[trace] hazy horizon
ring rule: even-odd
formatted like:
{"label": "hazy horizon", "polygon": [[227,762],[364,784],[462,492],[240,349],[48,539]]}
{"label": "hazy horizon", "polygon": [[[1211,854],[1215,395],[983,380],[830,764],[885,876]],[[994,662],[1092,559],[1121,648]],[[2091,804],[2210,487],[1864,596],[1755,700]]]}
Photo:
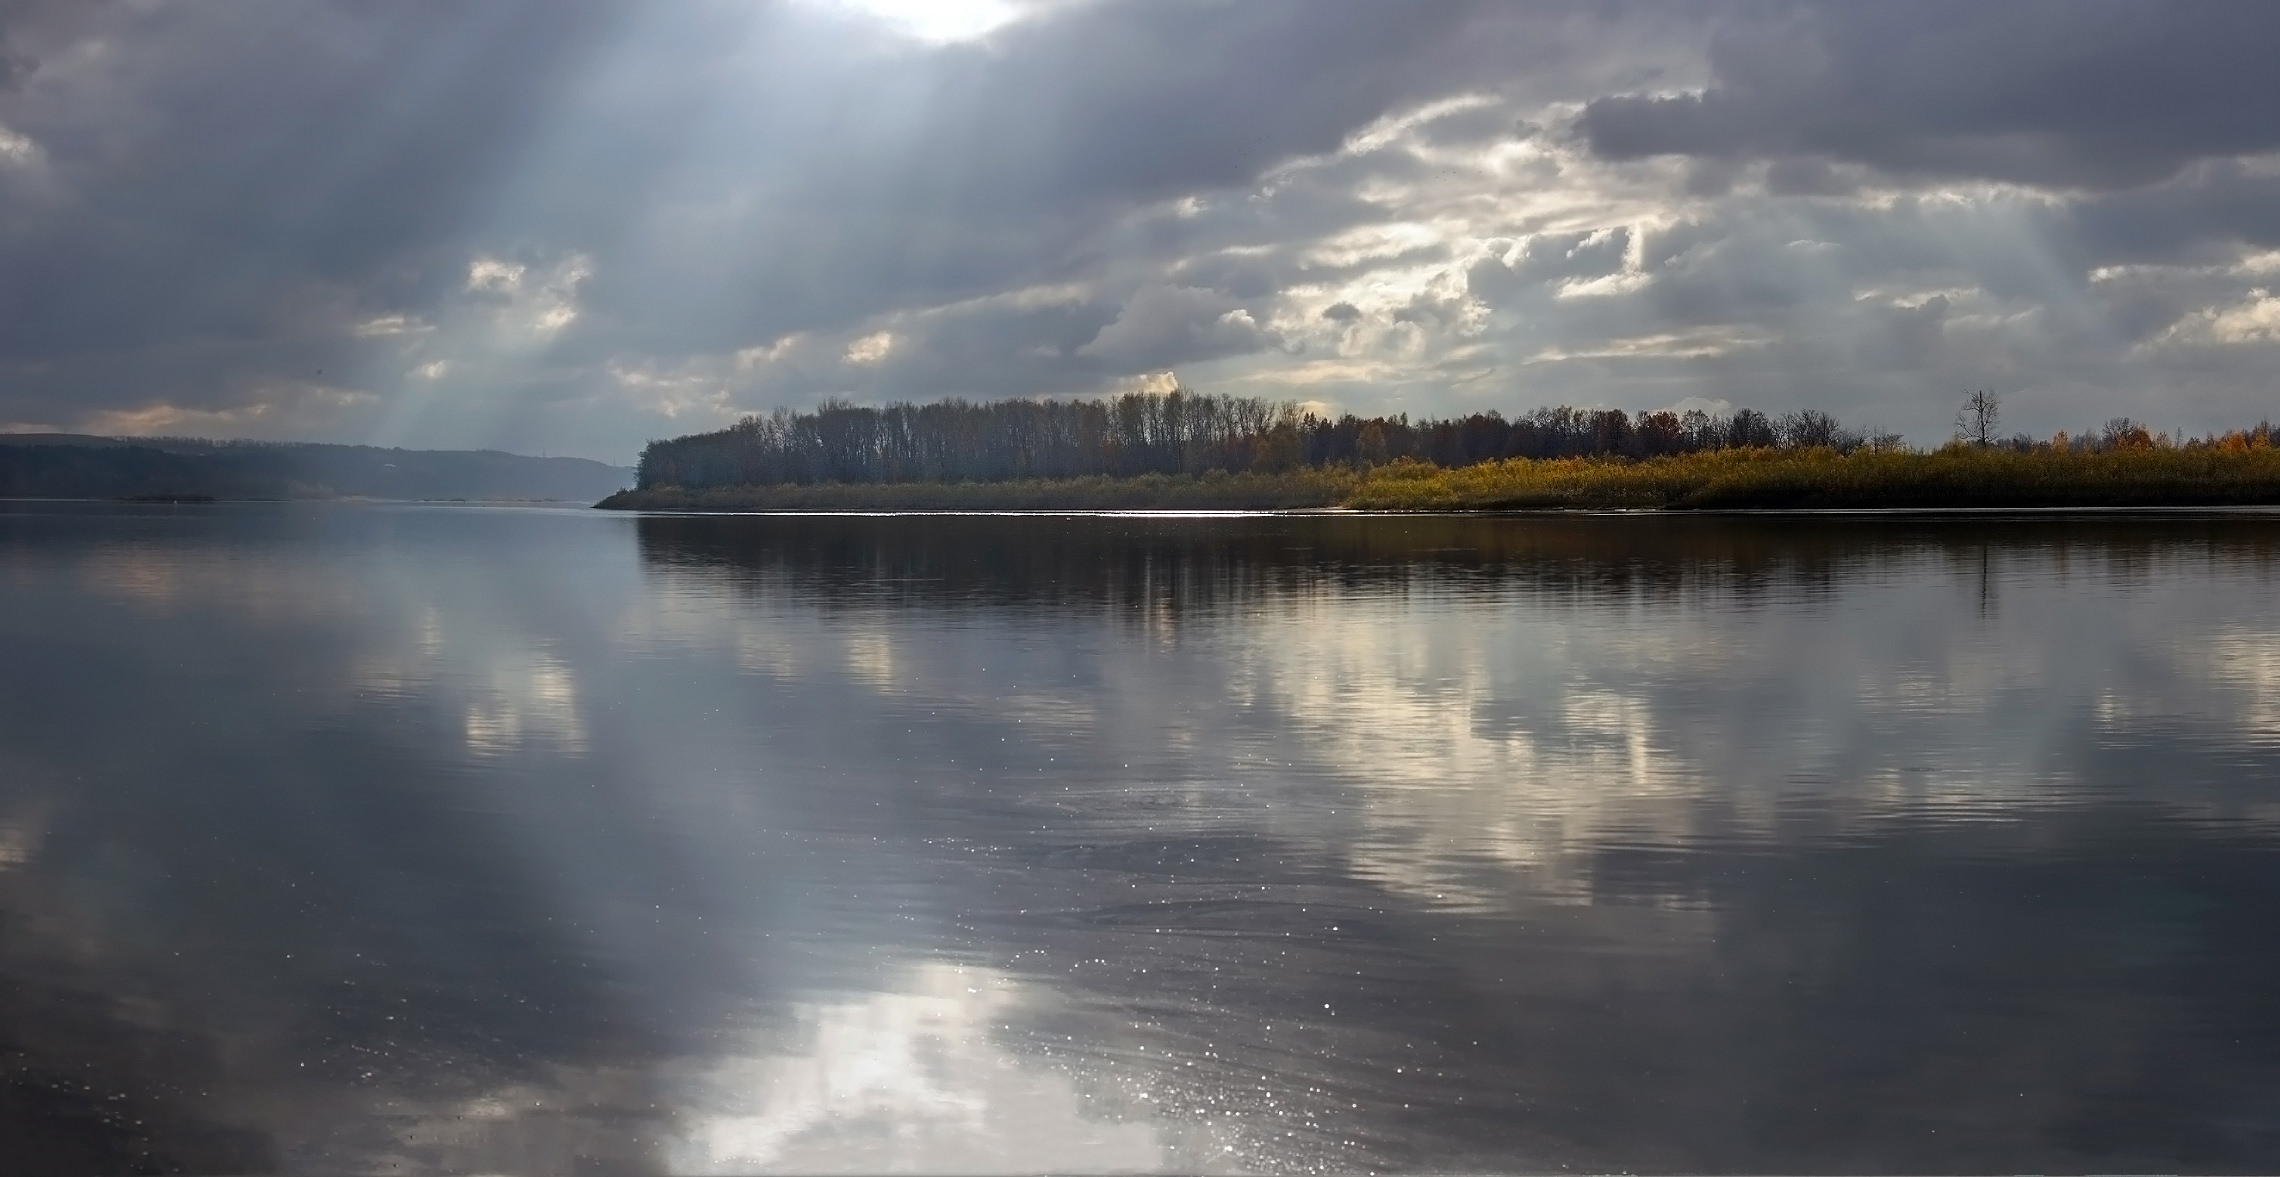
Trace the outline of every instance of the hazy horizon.
{"label": "hazy horizon", "polygon": [[2270,5],[2082,0],[1888,6],[1737,0],[1695,4],[1304,4],[1294,0],[712,0],[660,8],[619,0],[191,5],[174,0],[5,0],[0,18],[0,428],[568,454],[629,465],[645,441],[725,426],[744,413],[823,402],[1099,396],[1168,386],[1303,402],[1326,413],[1433,415],[1540,407],[1819,409],[1926,444],[1945,436],[1964,391],[2000,392],[2006,430],[2079,430],[2120,414],[2198,435],[2267,418],[2280,339],[2280,83],[2260,60],[2280,29]]}

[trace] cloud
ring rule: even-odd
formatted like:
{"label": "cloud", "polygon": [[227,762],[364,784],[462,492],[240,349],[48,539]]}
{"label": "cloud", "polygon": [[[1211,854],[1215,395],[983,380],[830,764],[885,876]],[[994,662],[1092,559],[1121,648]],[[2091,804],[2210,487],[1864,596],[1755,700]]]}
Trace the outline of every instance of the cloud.
{"label": "cloud", "polygon": [[1134,293],[1115,319],[1077,350],[1078,355],[1101,357],[1145,367],[1158,367],[1268,347],[1270,339],[1247,310],[1228,297],[1202,288],[1178,286],[1149,286]]}
{"label": "cloud", "polygon": [[2242,303],[2227,307],[2200,311],[2174,324],[2164,333],[2159,342],[2179,341],[2218,346],[2249,343],[2267,344],[2280,343],[2280,300],[2265,288],[2255,288]]}
{"label": "cloud", "polygon": [[1932,0],[1907,7],[1829,3],[1790,5],[1772,20],[1728,20],[1710,43],[1713,83],[1693,93],[1607,95],[1588,102],[1580,128],[1595,151],[1614,159],[1673,154],[1707,158],[1822,159],[1864,163],[1898,176],[1987,179],[2061,186],[2126,187],[2167,178],[2193,160],[2280,149],[2280,128],[2263,114],[2280,101],[2280,80],[2259,64],[2280,31],[2280,12],[2258,5],[2162,5],[2133,0]]}
{"label": "cloud", "polygon": [[226,404],[213,406],[157,400],[134,406],[100,410],[84,420],[83,427],[99,434],[129,436],[187,436],[289,437],[327,429],[372,408],[376,398],[368,393],[310,382],[296,382],[250,390]]}
{"label": "cloud", "polygon": [[1774,410],[1811,405],[1937,436],[1960,386],[2022,392],[2016,424],[2041,429],[2112,409],[2199,429],[2257,414],[2274,340],[2233,324],[2276,279],[2237,268],[2280,244],[2280,155],[2267,70],[2251,58],[2275,21],[2260,7],[2023,0],[1923,10],[1805,3],[1606,8],[1446,1],[1395,6],[1118,0],[1005,7],[979,35],[915,37],[877,5],[504,0],[487,6],[250,0],[239,5],[10,5],[0,18],[0,419],[89,427],[163,403],[220,428],[314,428],[315,415],[232,418],[253,390],[322,378],[365,399],[327,420],[330,439],[581,452],[625,461],[645,438],[817,400],[1096,393],[1172,367],[1196,386],[1318,399],[1329,408],[1438,413],[1566,400],[1648,409],[1696,395]]}
{"label": "cloud", "polygon": [[844,353],[845,360],[852,364],[875,364],[885,359],[893,349],[895,337],[891,331],[879,331],[862,337],[849,344]]}
{"label": "cloud", "polygon": [[478,257],[469,264],[466,290],[472,294],[502,298],[510,297],[519,290],[526,266],[490,257]]}
{"label": "cloud", "polygon": [[23,167],[38,162],[42,154],[37,143],[27,137],[0,124],[0,165]]}

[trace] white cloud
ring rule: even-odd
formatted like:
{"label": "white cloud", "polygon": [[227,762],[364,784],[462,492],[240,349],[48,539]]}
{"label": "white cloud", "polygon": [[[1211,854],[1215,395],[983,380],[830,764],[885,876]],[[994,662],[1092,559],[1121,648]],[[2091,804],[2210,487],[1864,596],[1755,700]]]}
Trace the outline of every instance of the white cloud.
{"label": "white cloud", "polygon": [[43,153],[37,143],[29,137],[13,130],[4,125],[0,125],[0,164],[23,166],[39,162],[43,157]]}
{"label": "white cloud", "polygon": [[592,273],[592,262],[583,255],[572,255],[551,270],[531,300],[530,311],[531,328],[543,335],[554,334],[578,318],[580,311],[577,301],[578,288]]}
{"label": "white cloud", "polygon": [[398,312],[374,316],[352,324],[351,333],[359,338],[379,338],[430,333],[434,330],[433,325],[413,316]]}
{"label": "white cloud", "polygon": [[763,365],[775,363],[785,358],[804,339],[800,334],[796,333],[781,337],[768,345],[743,348],[734,353],[734,365],[740,371],[747,371]]}
{"label": "white cloud", "polygon": [[1646,288],[1651,280],[1646,274],[1635,272],[1622,272],[1588,279],[1571,280],[1558,286],[1555,296],[1562,299],[1610,297],[1636,293]]}
{"label": "white cloud", "polygon": [[1735,406],[1731,402],[1723,399],[1695,397],[1689,396],[1674,402],[1665,408],[1670,412],[1681,415],[1691,412],[1699,411],[1714,416],[1731,414]]}
{"label": "white cloud", "polygon": [[467,270],[466,289],[475,293],[499,295],[511,295],[519,290],[526,270],[526,266],[489,257],[479,257],[470,262]]}
{"label": "white cloud", "polygon": [[881,362],[893,349],[897,339],[890,331],[880,331],[866,335],[851,342],[844,351],[844,359],[849,363],[866,365]]}
{"label": "white cloud", "polygon": [[2173,333],[2175,337],[2213,344],[2264,344],[2280,342],[2280,300],[2264,287],[2251,290],[2247,299],[2235,305],[2201,313]]}
{"label": "white cloud", "polygon": [[607,371],[620,392],[630,402],[673,422],[687,417],[704,426],[726,425],[740,414],[732,400],[729,375],[718,362],[699,359],[675,365],[662,365],[652,362],[622,359],[610,361]]}

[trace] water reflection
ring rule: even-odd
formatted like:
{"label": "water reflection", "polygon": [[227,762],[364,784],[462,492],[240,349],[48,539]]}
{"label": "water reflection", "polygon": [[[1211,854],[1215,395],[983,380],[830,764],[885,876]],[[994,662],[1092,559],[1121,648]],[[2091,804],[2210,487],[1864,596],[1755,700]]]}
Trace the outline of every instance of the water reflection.
{"label": "water reflection", "polygon": [[14,505],[0,528],[0,1146],[41,1170],[458,1171],[1624,1169],[2246,1169],[2280,1160],[2275,837],[2280,636],[2268,619],[2280,523],[2226,515],[2117,520],[693,518],[334,505],[191,509]]}
{"label": "water reflection", "polygon": [[688,1083],[682,1106],[691,1114],[666,1160],[675,1172],[742,1173],[760,1170],[891,1172],[930,1171],[1019,1172],[1154,1169],[1174,1151],[1214,1168],[1209,1150],[1173,1147],[1161,1127],[1130,1116],[1150,1093],[1082,1090],[1072,1079],[1009,1053],[996,1040],[1007,1018],[1025,1003],[1018,981],[1000,970],[933,963],[913,968],[903,990],[793,1006],[791,1033],[766,1033],[752,1053],[732,1053],[714,1060]]}

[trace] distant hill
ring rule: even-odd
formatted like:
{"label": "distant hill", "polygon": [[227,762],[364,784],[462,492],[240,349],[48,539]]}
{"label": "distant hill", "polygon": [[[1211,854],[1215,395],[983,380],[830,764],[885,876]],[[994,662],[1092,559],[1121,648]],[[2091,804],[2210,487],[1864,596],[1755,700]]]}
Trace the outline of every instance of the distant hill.
{"label": "distant hill", "polygon": [[633,483],[633,470],[581,458],[524,456],[495,451],[434,451],[323,444],[219,442],[196,439],[111,438],[69,434],[0,434],[0,496],[69,498],[206,497],[225,500],[352,497],[403,500],[561,500],[590,503]]}

